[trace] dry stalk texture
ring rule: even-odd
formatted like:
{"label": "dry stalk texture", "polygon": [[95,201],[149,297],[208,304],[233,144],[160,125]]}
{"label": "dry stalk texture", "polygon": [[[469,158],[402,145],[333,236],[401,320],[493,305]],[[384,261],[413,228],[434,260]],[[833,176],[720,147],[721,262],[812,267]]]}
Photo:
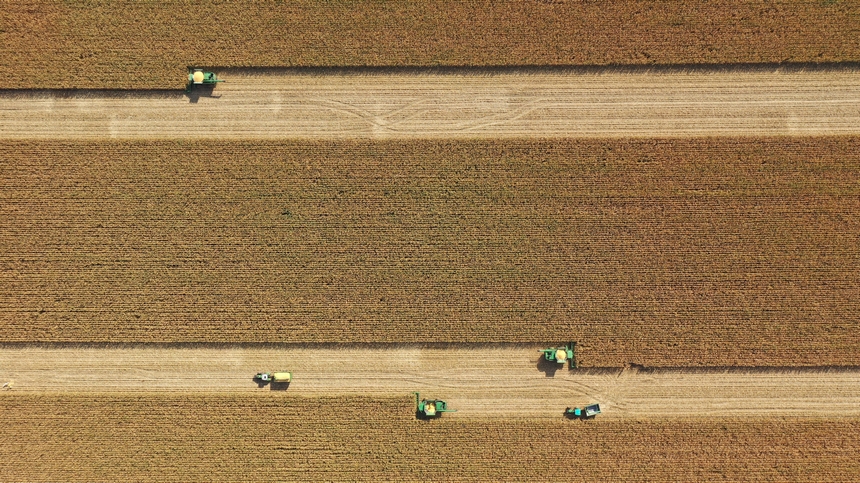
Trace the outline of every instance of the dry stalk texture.
{"label": "dry stalk texture", "polygon": [[7,0],[0,3],[0,88],[112,88],[129,89],[182,88],[185,66],[446,66],[785,63],[857,62],[860,58],[860,4],[855,1],[782,0],[771,2],[725,0],[713,1],[512,1],[388,1],[233,1],[175,2]]}
{"label": "dry stalk texture", "polygon": [[0,339],[4,342],[543,342],[580,341],[580,361],[587,366],[618,366],[631,362],[654,366],[797,365],[860,365],[857,288],[860,278],[860,140],[836,138],[462,142],[198,142],[3,143],[0,164]]}
{"label": "dry stalk texture", "polygon": [[498,420],[460,420],[416,421],[412,398],[370,399],[356,397],[311,399],[278,394],[261,397],[206,396],[100,395],[93,396],[19,395],[9,392],[0,394],[3,422],[0,426],[0,479],[7,481],[237,481],[655,481],[855,481],[860,471],[856,434],[860,431],[860,419],[777,418],[661,419],[570,421]]}

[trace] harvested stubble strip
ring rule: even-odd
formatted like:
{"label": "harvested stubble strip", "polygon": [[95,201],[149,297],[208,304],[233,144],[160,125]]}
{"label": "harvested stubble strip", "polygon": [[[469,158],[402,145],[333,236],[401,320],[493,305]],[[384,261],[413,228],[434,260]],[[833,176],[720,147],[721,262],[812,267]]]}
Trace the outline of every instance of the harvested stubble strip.
{"label": "harvested stubble strip", "polygon": [[444,419],[426,422],[414,419],[414,402],[409,396],[396,399],[332,398],[311,399],[282,394],[196,396],[112,395],[80,396],[4,394],[0,399],[0,441],[0,479],[7,481],[151,481],[156,467],[158,481],[443,481],[693,481],[723,479],[735,481],[852,481],[860,471],[857,436],[860,419],[761,418],[592,420],[588,422],[559,420]]}
{"label": "harvested stubble strip", "polygon": [[860,246],[860,138],[427,142],[264,142],[4,143],[0,172],[0,342],[513,342],[580,341],[579,361],[586,366],[619,366],[632,361],[651,366],[860,365],[860,300]]}
{"label": "harvested stubble strip", "polygon": [[609,65],[860,62],[860,3],[853,1],[818,1],[650,0],[543,2],[539,1],[379,1],[371,0],[320,2],[316,0],[270,1],[137,2],[132,0],[59,2],[52,0],[6,0],[0,9],[0,88],[124,88],[141,89],[182,88],[185,66],[427,66]]}

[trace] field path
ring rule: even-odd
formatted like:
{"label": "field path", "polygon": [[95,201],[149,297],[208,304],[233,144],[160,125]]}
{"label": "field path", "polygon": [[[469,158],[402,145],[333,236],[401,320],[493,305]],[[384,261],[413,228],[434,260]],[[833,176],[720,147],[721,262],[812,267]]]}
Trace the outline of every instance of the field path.
{"label": "field path", "polygon": [[0,348],[0,378],[15,381],[11,393],[150,392],[227,392],[261,396],[272,390],[267,386],[259,387],[252,380],[253,373],[266,370],[291,370],[295,380],[287,389],[290,394],[305,396],[358,395],[379,396],[404,396],[417,389],[427,396],[443,398],[460,411],[451,417],[556,417],[567,406],[598,401],[608,417],[758,415],[860,416],[860,370],[838,369],[813,369],[791,370],[774,369],[692,370],[583,369],[571,371],[542,364],[536,347],[514,346],[427,348],[405,346],[354,348],[317,347],[313,348],[162,348],[142,346],[117,348],[58,348],[22,347]]}
{"label": "field path", "polygon": [[199,89],[190,94],[166,91],[6,91],[0,92],[0,139],[268,138],[422,138],[579,137],[675,137],[729,135],[799,135],[860,134],[860,73],[845,71],[765,71],[615,72],[437,73],[312,75],[257,71],[220,70],[225,81],[212,90]]}

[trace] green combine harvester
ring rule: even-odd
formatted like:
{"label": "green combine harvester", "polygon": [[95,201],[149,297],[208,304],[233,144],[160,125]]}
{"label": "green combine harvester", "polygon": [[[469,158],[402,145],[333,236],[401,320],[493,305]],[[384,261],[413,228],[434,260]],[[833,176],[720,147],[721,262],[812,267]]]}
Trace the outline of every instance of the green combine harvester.
{"label": "green combine harvester", "polygon": [[414,392],[416,399],[416,414],[419,419],[431,419],[440,417],[445,412],[456,412],[456,410],[448,409],[446,401],[440,400],[421,399],[419,402],[420,397],[418,392]]}
{"label": "green combine harvester", "polygon": [[597,415],[601,413],[599,404],[593,404],[584,407],[584,408],[575,407],[575,408],[568,407],[565,411],[565,416],[572,419],[588,419],[593,418]]}
{"label": "green combine harvester", "polygon": [[576,368],[575,353],[576,342],[570,342],[565,347],[553,348],[549,348],[540,350],[543,354],[544,360],[561,364],[568,363],[570,369]]}
{"label": "green combine harvester", "polygon": [[195,69],[189,69],[188,80],[186,91],[190,91],[196,85],[200,85],[207,86],[205,85],[213,86],[219,82],[223,82],[223,80],[217,78],[216,74],[212,72],[205,72],[201,69],[193,68]]}

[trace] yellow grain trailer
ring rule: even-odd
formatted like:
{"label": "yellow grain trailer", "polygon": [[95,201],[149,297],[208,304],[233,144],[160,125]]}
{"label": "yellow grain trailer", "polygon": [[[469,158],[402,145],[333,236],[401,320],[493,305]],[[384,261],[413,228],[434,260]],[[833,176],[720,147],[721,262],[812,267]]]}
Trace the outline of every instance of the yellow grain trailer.
{"label": "yellow grain trailer", "polygon": [[267,383],[265,382],[282,383],[290,383],[292,378],[292,372],[271,372],[269,373],[257,373],[254,377],[254,379],[260,382]]}

